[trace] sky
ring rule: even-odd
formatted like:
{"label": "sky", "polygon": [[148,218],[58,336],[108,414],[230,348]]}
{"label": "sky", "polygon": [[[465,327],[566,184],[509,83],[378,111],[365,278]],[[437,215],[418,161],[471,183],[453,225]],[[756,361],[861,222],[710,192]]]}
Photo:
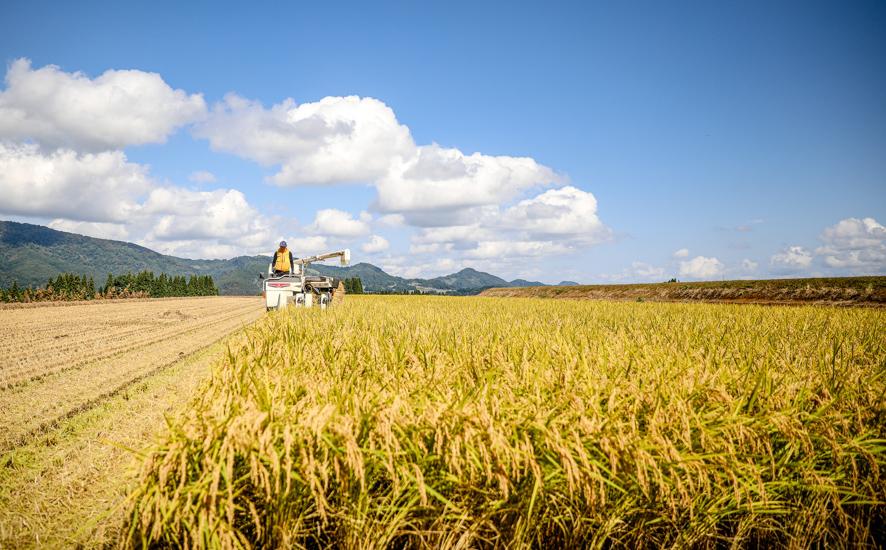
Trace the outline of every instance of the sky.
{"label": "sky", "polygon": [[0,53],[6,72],[0,91],[0,219],[31,222],[77,233],[135,242],[164,253],[193,258],[226,258],[244,254],[269,254],[283,238],[298,256],[350,247],[354,262],[367,261],[401,277],[432,277],[471,267],[507,278],[593,283],[886,274],[886,3],[875,2],[460,2],[72,3],[32,1],[0,4]]}

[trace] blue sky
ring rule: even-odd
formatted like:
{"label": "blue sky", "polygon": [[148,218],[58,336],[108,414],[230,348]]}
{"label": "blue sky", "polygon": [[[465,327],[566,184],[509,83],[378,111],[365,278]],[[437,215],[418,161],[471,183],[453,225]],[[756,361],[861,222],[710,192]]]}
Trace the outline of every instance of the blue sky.
{"label": "blue sky", "polygon": [[[81,4],[32,2],[0,7],[0,54],[8,69],[0,103],[0,217],[139,242],[164,252],[193,257],[220,257],[270,250],[279,236],[292,240],[297,252],[350,246],[355,257],[403,275],[435,276],[470,265],[507,277],[594,282],[886,273],[886,4],[875,2],[378,3],[282,3],[253,6],[219,3]],[[135,105],[102,102],[101,76],[111,69],[155,73],[162,81],[147,85],[128,72],[106,86],[136,82]],[[310,113],[327,122],[324,132],[280,127],[297,107],[313,104]],[[384,133],[360,135],[362,126],[386,119]],[[342,139],[337,157],[323,154],[328,139]],[[395,157],[417,165],[399,172],[386,166]],[[457,164],[473,176],[446,181]],[[213,181],[191,181],[198,171],[211,172]],[[248,105],[220,103],[231,93]],[[13,83],[8,75],[17,62],[20,78]],[[136,131],[147,121],[158,126],[147,133]],[[301,175],[277,177],[288,167]],[[142,110],[145,118],[120,116]]]}

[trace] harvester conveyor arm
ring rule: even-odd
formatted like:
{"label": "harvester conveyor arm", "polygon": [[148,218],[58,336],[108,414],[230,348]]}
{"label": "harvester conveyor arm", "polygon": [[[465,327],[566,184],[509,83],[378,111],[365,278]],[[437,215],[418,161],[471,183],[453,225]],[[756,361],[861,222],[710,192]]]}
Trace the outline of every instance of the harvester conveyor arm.
{"label": "harvester conveyor arm", "polygon": [[293,263],[297,265],[306,265],[315,262],[340,256],[342,265],[347,265],[350,260],[350,249],[345,249],[339,251],[321,254],[304,258],[295,259]]}

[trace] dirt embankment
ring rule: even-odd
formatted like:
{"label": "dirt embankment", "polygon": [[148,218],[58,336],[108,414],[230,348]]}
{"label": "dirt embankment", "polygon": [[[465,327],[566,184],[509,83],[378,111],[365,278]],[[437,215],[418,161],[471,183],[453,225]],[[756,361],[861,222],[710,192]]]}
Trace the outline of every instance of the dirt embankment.
{"label": "dirt embankment", "polygon": [[598,300],[641,301],[688,301],[775,304],[819,304],[882,307],[886,306],[886,277],[849,277],[844,278],[790,279],[747,281],[730,281],[687,283],[680,282],[674,283],[609,285],[591,285],[509,288],[494,288],[483,291],[480,296],[501,297],[527,297]]}

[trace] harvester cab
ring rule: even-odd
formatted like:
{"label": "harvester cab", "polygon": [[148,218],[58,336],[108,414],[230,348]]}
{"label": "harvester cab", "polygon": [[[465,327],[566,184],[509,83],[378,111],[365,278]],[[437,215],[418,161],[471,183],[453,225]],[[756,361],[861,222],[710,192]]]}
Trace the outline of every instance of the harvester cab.
{"label": "harvester cab", "polygon": [[316,305],[323,309],[332,304],[335,289],[333,277],[314,275],[307,275],[307,268],[311,263],[318,262],[333,258],[339,258],[342,266],[350,264],[350,249],[346,249],[293,260],[291,273],[273,276],[273,265],[269,266],[268,276],[258,275],[262,282],[262,288],[267,310],[282,309],[289,305],[293,305],[297,307],[312,307]]}

